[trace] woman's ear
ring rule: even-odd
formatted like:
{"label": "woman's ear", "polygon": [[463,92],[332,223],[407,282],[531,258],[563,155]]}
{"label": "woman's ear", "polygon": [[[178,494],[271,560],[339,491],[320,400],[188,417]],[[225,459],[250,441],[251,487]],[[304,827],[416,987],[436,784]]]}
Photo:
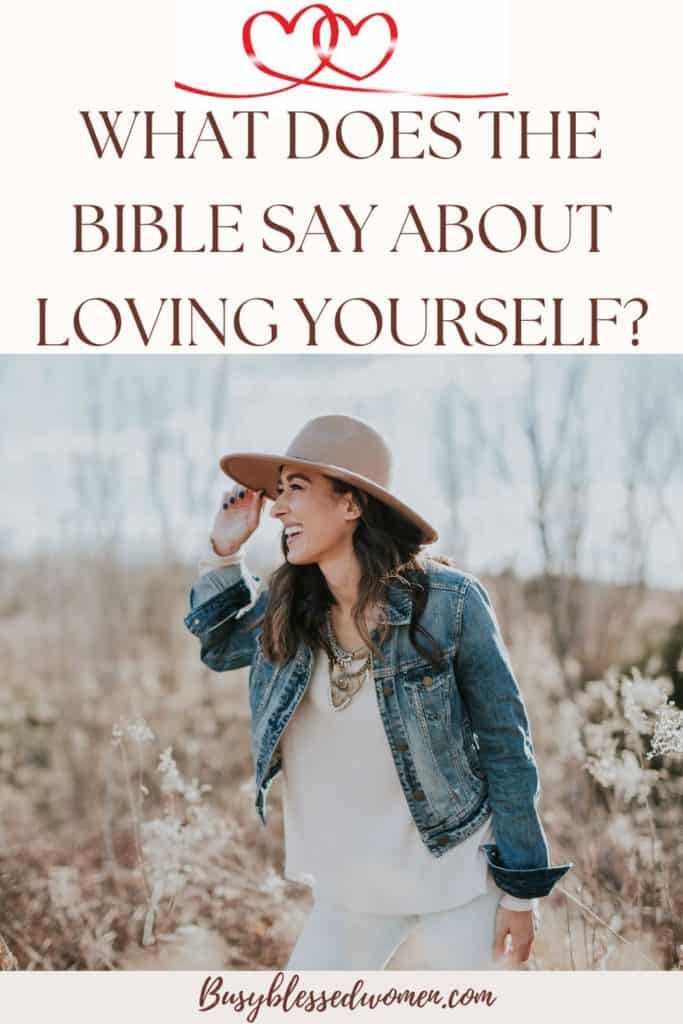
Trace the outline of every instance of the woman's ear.
{"label": "woman's ear", "polygon": [[352,492],[348,492],[346,499],[346,510],[350,519],[359,519],[363,516],[365,502]]}

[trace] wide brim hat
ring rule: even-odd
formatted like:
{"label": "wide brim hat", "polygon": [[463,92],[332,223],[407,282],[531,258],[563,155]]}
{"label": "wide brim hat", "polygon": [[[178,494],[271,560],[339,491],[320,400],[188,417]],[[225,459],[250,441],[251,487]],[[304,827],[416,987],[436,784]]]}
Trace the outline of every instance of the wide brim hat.
{"label": "wide brim hat", "polygon": [[414,509],[396,496],[391,489],[392,453],[384,439],[374,428],[364,421],[344,415],[325,415],[309,420],[299,431],[284,452],[276,454],[245,452],[228,453],[220,458],[220,465],[224,473],[234,481],[256,491],[263,490],[272,501],[277,499],[276,489],[283,463],[301,465],[339,478],[363,490],[397,511],[419,527],[424,545],[435,542],[438,538],[437,530]]}

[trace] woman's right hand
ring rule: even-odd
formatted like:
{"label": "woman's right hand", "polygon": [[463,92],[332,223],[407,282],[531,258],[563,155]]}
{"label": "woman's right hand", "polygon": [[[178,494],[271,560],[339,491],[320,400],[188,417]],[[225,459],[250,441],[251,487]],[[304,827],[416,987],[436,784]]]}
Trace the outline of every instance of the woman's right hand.
{"label": "woman's right hand", "polygon": [[222,495],[221,504],[215,518],[210,536],[213,549],[218,555],[224,556],[236,553],[258,527],[262,510],[265,504],[266,496],[264,491],[253,491],[237,483],[233,488]]}

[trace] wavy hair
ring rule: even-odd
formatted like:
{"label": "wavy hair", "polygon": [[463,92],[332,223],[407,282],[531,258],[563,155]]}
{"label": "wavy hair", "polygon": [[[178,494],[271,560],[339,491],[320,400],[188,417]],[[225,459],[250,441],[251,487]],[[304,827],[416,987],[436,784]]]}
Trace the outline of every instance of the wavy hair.
{"label": "wavy hair", "polygon": [[[433,636],[419,622],[429,597],[429,578],[418,557],[422,541],[420,528],[399,512],[368,493],[336,477],[324,474],[336,495],[351,493],[362,512],[353,534],[353,547],[361,569],[358,598],[352,610],[353,623],[371,651],[381,658],[380,648],[373,642],[365,623],[365,611],[384,602],[387,584],[396,585],[410,595],[412,607],[409,631],[410,640],[417,650],[436,667],[443,666],[444,654]],[[332,655],[326,629],[326,614],[336,601],[318,565],[293,565],[286,561],[270,576],[268,605],[265,614],[256,625],[263,624],[262,649],[269,661],[282,664],[294,656],[302,639],[312,649],[322,648]],[[379,622],[379,640],[383,643],[392,627],[389,623]],[[286,542],[283,535],[280,546],[286,559]],[[426,640],[424,645],[418,638],[418,633]]]}

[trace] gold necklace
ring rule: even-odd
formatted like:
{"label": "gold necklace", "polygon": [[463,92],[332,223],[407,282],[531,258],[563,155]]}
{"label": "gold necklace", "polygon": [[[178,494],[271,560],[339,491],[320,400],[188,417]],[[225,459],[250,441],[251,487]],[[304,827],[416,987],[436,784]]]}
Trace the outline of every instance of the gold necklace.
{"label": "gold necklace", "polygon": [[[326,616],[327,634],[332,653],[328,653],[329,677],[329,689],[328,693],[330,705],[334,711],[340,711],[347,707],[361,687],[366,677],[372,668],[372,654],[365,644],[354,651],[348,651],[339,644],[333,630],[329,609]],[[352,670],[350,665],[362,656],[365,651],[368,651],[359,668]]]}

